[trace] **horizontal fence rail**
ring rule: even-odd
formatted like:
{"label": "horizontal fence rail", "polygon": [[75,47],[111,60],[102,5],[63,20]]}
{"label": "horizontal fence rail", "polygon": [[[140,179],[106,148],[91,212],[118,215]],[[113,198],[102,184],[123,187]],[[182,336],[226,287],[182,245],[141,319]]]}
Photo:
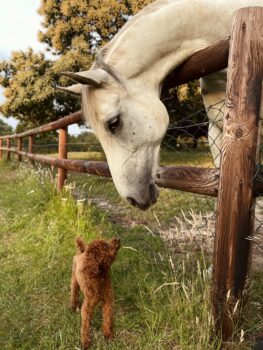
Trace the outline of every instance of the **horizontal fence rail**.
{"label": "horizontal fence rail", "polygon": [[197,52],[177,68],[165,78],[163,86],[163,90],[187,83],[190,81],[206,76],[222,69],[227,68],[228,64],[229,44],[229,38],[228,38]]}
{"label": "horizontal fence rail", "polygon": [[58,120],[44,125],[24,132],[18,134],[14,134],[10,135],[0,136],[0,139],[5,140],[3,139],[21,138],[35,135],[46,132],[53,131],[60,129],[72,124],[78,123],[82,121],[82,115],[81,111],[77,111],[65,117],[61,118]]}
{"label": "horizontal fence rail", "polygon": [[[160,167],[157,172],[156,179],[156,184],[160,187],[179,190],[187,192],[209,196],[217,198],[220,173],[219,169],[215,168],[205,168],[189,166],[168,166],[166,167]],[[21,151],[13,147],[9,148],[1,147],[1,150],[14,153],[27,158],[33,161],[37,161],[44,164],[61,168],[65,170],[112,178],[107,162],[82,160],[58,159],[53,157]],[[258,171],[253,181],[253,192],[255,197],[258,196],[263,195],[263,184],[262,179],[263,175],[263,171]]]}

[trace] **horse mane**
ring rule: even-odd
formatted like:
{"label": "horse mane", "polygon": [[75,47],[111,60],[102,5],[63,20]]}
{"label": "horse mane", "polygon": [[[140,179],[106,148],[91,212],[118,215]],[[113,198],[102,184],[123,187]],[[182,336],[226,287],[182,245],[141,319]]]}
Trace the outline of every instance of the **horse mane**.
{"label": "horse mane", "polygon": [[84,118],[84,119],[91,128],[92,128],[92,124],[91,126],[93,120],[96,120],[97,112],[97,108],[94,97],[94,87],[87,85],[83,85],[82,88],[81,110]]}
{"label": "horse mane", "polygon": [[125,86],[124,80],[120,73],[110,65],[106,63],[104,59],[109,49],[108,45],[105,45],[103,48],[98,51],[94,64],[94,68],[100,68],[107,72],[114,80],[124,88]]}

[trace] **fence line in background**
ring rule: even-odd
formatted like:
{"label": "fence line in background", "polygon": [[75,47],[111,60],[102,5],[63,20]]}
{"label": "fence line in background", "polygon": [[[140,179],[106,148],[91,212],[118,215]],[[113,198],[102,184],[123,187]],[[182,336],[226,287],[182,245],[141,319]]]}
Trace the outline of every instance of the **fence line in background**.
{"label": "fence line in background", "polygon": [[[218,197],[215,247],[214,251],[213,290],[212,300],[217,329],[223,331],[224,340],[230,339],[233,331],[233,324],[229,314],[233,315],[233,307],[239,299],[242,307],[246,299],[242,298],[249,269],[250,251],[250,243],[247,238],[252,236],[252,205],[254,197],[263,193],[263,187],[262,183],[263,173],[260,169],[256,170],[255,156],[258,130],[259,106],[263,67],[263,61],[259,53],[263,51],[263,47],[260,30],[263,24],[263,8],[247,8],[238,11],[234,21],[233,30],[231,38],[229,74],[228,79],[228,99],[226,119],[223,138],[223,149],[220,170],[191,167],[162,167],[157,174],[157,184],[163,187],[186,191],[216,197]],[[58,167],[58,190],[62,189],[68,170],[110,177],[110,173],[107,163],[67,159],[67,126],[82,121],[81,111],[79,111],[59,120],[19,134],[9,135],[0,137],[0,158],[3,151],[7,152],[7,159],[10,160],[10,152],[17,153],[19,161],[23,156],[29,158],[31,162],[37,161]],[[165,87],[175,86],[214,72],[226,67],[230,40],[226,40],[195,54],[165,80]],[[33,153],[33,135],[54,130],[59,130],[59,159]],[[28,152],[22,150],[22,137],[29,137]],[[10,147],[10,139],[17,139],[17,148]],[[6,139],[6,148],[2,143]],[[230,302],[227,296],[230,292]]]}

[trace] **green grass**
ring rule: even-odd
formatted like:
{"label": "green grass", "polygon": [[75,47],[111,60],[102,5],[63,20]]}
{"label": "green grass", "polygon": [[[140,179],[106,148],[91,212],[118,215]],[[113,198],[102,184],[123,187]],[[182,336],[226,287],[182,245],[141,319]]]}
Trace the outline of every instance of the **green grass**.
{"label": "green grass", "polygon": [[[112,269],[112,276],[115,292],[115,321],[116,339],[109,343],[104,340],[100,328],[101,318],[100,309],[96,312],[92,327],[92,349],[101,350],[128,350],[219,349],[221,345],[220,338],[213,336],[213,326],[209,302],[209,278],[206,272],[208,263],[202,253],[171,254],[160,238],[153,235],[144,227],[124,228],[111,222],[106,214],[90,204],[83,206],[78,205],[67,191],[57,196],[49,172],[45,170],[34,172],[25,166],[18,167],[13,163],[8,164],[3,162],[0,165],[0,306],[0,350],[66,350],[79,348],[80,315],[69,312],[69,288],[72,258],[75,253],[74,238],[79,235],[88,241],[98,237],[109,238],[117,235],[121,237],[122,247]],[[261,328],[263,323],[259,307],[262,307],[262,275],[256,275],[252,289],[252,302],[246,322],[242,327],[247,332],[255,332]],[[242,345],[237,342],[232,345],[231,349],[249,349],[249,345]]]}

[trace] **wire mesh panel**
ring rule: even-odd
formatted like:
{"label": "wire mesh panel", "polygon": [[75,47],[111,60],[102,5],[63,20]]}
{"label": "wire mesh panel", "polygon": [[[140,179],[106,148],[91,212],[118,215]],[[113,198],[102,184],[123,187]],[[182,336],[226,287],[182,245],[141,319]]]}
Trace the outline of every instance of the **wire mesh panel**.
{"label": "wire mesh panel", "polygon": [[[253,237],[248,236],[247,239],[253,240],[252,266],[254,270],[259,271],[263,270],[263,196],[257,196],[256,201],[255,207],[254,226],[254,232]],[[263,154],[262,135],[260,138],[261,145],[260,150],[259,163],[257,166],[257,171],[254,177],[251,181],[253,182],[255,178],[261,183],[263,183],[262,171],[263,169],[262,164],[263,158]],[[257,191],[255,194],[258,195]]]}

